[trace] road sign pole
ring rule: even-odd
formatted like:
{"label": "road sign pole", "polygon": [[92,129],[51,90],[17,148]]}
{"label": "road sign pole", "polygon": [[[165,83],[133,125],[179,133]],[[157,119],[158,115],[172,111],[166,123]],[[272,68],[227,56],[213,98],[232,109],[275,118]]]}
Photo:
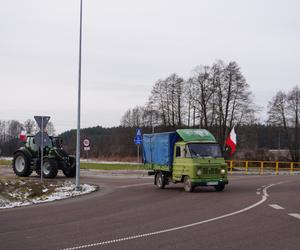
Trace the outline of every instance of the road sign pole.
{"label": "road sign pole", "polygon": [[139,151],[140,147],[140,145],[138,143],[137,148],[137,161],[139,164],[139,158],[140,152],[139,154],[140,149]]}
{"label": "road sign pole", "polygon": [[43,118],[45,117],[42,117],[41,123],[42,127],[41,140],[41,168],[40,166],[41,174],[41,181],[43,184],[43,156],[44,140],[44,135],[43,137],[44,131],[44,120]]}
{"label": "road sign pole", "polygon": [[78,95],[77,124],[77,131],[76,150],[76,188],[75,186],[76,191],[80,191],[81,187],[80,189],[80,119],[81,99],[81,64],[82,44],[82,0],[80,2],[80,22],[79,41],[79,59],[78,78]]}

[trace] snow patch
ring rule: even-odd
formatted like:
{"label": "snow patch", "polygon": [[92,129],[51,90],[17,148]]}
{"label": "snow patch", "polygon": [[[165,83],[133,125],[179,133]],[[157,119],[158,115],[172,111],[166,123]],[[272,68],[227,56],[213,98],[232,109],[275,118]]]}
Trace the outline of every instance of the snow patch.
{"label": "snow patch", "polygon": [[[30,198],[30,188],[26,192],[22,192],[17,191],[10,194],[15,200],[15,201],[10,200],[0,194],[0,209],[3,209],[23,206],[41,203],[64,199],[85,194],[90,193],[97,190],[98,186],[86,184],[81,185],[81,191],[76,191],[75,189],[76,185],[70,182],[64,182],[61,186],[61,184],[57,187],[55,189],[52,193],[48,194],[46,193],[50,190],[47,188],[43,188],[41,197]],[[56,185],[50,184],[48,185],[52,187]]]}

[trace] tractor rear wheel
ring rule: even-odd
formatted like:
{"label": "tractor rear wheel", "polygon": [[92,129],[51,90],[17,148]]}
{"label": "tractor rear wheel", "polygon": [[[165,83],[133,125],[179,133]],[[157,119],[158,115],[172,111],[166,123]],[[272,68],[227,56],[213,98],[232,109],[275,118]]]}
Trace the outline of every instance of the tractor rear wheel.
{"label": "tractor rear wheel", "polygon": [[17,152],[14,156],[13,159],[13,170],[16,175],[22,177],[29,177],[32,172],[31,168],[30,167],[30,159],[27,158],[25,154],[21,152]]}

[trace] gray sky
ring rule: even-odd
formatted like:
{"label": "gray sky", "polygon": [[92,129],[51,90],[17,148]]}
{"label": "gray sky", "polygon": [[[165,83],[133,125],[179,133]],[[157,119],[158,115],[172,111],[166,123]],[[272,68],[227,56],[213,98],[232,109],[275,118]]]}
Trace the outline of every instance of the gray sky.
{"label": "gray sky", "polygon": [[[86,127],[100,125],[106,127],[119,125],[121,117],[126,110],[137,105],[144,105],[156,80],[163,78],[174,72],[186,78],[190,76],[193,69],[200,64],[210,65],[218,59],[226,61],[235,60],[240,66],[254,94],[254,100],[258,105],[266,107],[267,103],[278,90],[289,90],[300,82],[300,1],[286,0],[214,0],[112,0],[108,1],[84,0],[84,7],[82,77],[82,127]],[[79,0],[0,0],[0,84],[1,88],[0,103],[0,120],[16,119],[22,121],[37,115],[50,115],[57,131],[62,132],[76,127],[78,68]]]}

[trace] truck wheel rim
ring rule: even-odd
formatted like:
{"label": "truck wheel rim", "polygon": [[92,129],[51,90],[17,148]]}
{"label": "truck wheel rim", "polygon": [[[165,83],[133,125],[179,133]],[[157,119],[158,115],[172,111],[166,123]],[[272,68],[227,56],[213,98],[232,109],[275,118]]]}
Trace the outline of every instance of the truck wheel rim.
{"label": "truck wheel rim", "polygon": [[184,184],[185,190],[189,191],[191,188],[191,184],[190,179],[186,179],[186,180]]}
{"label": "truck wheel rim", "polygon": [[158,186],[161,187],[162,185],[162,179],[159,175],[157,182],[158,182]]}
{"label": "truck wheel rim", "polygon": [[25,160],[23,156],[19,156],[16,158],[15,165],[16,169],[18,172],[22,172],[25,168]]}
{"label": "truck wheel rim", "polygon": [[49,162],[45,162],[43,165],[43,171],[44,175],[49,175],[50,171],[51,171],[51,167]]}

